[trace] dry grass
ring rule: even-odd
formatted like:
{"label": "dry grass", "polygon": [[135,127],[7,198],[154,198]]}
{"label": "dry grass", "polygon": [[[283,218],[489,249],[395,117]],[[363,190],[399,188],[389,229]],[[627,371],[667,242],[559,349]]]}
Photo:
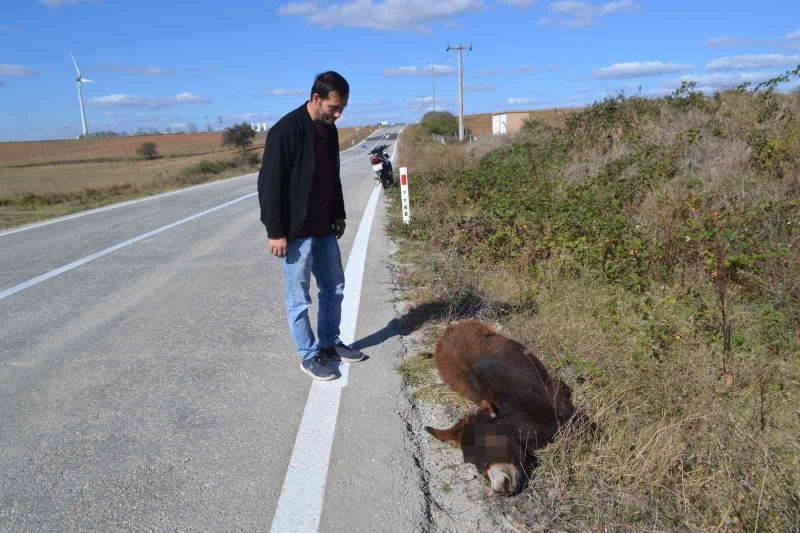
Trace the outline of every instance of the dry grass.
{"label": "dry grass", "polygon": [[[242,165],[213,172],[200,171],[198,165],[205,162],[223,165],[237,158],[238,151],[220,146],[221,133],[199,133],[134,137],[16,143],[0,143],[0,228],[13,226],[47,218],[215,179],[220,179],[257,171],[258,165]],[[344,149],[355,140],[368,136],[377,127],[340,128],[340,146]],[[150,160],[137,156],[135,152],[142,142],[155,142],[160,157]],[[249,152],[259,157],[263,150],[266,134],[258,133]]]}
{"label": "dry grass", "polygon": [[236,150],[224,150],[212,154],[188,156],[179,158],[125,161],[121,162],[103,162],[66,164],[47,166],[29,166],[16,168],[0,167],[0,198],[28,195],[40,195],[74,193],[89,189],[97,190],[109,187],[127,185],[143,187],[204,159],[216,162],[236,155]]}
{"label": "dry grass", "polygon": [[[143,142],[153,142],[157,144],[159,154],[164,157],[188,156],[223,151],[220,132],[206,133],[139,136],[50,141],[16,142],[0,143],[0,167],[27,165],[51,164],[57,162],[71,162],[101,160],[120,160],[139,159],[135,152]],[[256,139],[256,144],[263,144],[266,134],[258,133]]]}
{"label": "dry grass", "polygon": [[420,307],[433,300],[460,311],[431,318],[446,321],[466,313],[491,322],[499,321],[507,333],[525,343],[572,388],[575,400],[600,429],[596,436],[570,426],[539,457],[540,462],[527,491],[509,503],[525,521],[519,527],[558,531],[590,530],[705,531],[789,531],[800,526],[800,279],[800,126],[800,95],[730,93],[712,101],[688,95],[671,100],[615,99],[577,113],[564,124],[536,126],[493,150],[434,145],[411,127],[401,140],[400,157],[411,167],[412,225],[404,228],[396,211],[389,225],[406,261],[424,258],[398,278]]}

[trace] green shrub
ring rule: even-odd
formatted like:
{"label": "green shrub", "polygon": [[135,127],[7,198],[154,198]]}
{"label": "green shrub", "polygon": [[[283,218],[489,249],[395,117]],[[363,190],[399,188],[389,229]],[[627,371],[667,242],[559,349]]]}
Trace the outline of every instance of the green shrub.
{"label": "green shrub", "polygon": [[447,111],[436,112],[432,111],[425,114],[421,122],[422,126],[428,133],[432,134],[450,136],[454,136],[458,135],[458,119],[451,113]]}

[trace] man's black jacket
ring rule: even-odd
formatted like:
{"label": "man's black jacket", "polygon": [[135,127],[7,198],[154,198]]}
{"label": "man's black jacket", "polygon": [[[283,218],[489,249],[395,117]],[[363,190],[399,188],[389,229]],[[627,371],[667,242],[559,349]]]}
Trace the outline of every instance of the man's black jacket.
{"label": "man's black jacket", "polygon": [[[261,210],[261,221],[265,225],[269,238],[286,237],[289,242],[295,239],[305,220],[315,171],[315,157],[314,153],[316,129],[305,103],[282,118],[269,130],[258,179],[258,193]],[[331,216],[331,224],[336,219],[346,219],[340,175],[338,130],[334,125],[326,126],[328,133],[328,142],[337,163],[333,191],[333,206]]]}

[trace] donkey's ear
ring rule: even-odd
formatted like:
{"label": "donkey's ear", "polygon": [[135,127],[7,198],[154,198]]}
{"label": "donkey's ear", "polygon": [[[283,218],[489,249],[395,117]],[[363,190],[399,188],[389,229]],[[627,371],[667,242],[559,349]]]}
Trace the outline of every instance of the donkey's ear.
{"label": "donkey's ear", "polygon": [[482,412],[489,416],[491,419],[497,418],[497,410],[489,401],[484,399],[481,402],[477,409],[476,414]]}
{"label": "donkey's ear", "polygon": [[427,426],[426,425],[425,430],[439,440],[456,448],[461,448],[461,437],[463,432],[464,420],[462,419],[450,428],[446,429],[438,429]]}

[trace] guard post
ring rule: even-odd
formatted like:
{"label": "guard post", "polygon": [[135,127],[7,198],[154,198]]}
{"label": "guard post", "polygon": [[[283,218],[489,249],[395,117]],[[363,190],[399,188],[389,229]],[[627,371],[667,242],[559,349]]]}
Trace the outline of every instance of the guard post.
{"label": "guard post", "polygon": [[411,216],[410,211],[410,206],[408,186],[408,174],[407,167],[400,167],[400,177],[401,199],[403,215],[403,222],[409,225]]}

